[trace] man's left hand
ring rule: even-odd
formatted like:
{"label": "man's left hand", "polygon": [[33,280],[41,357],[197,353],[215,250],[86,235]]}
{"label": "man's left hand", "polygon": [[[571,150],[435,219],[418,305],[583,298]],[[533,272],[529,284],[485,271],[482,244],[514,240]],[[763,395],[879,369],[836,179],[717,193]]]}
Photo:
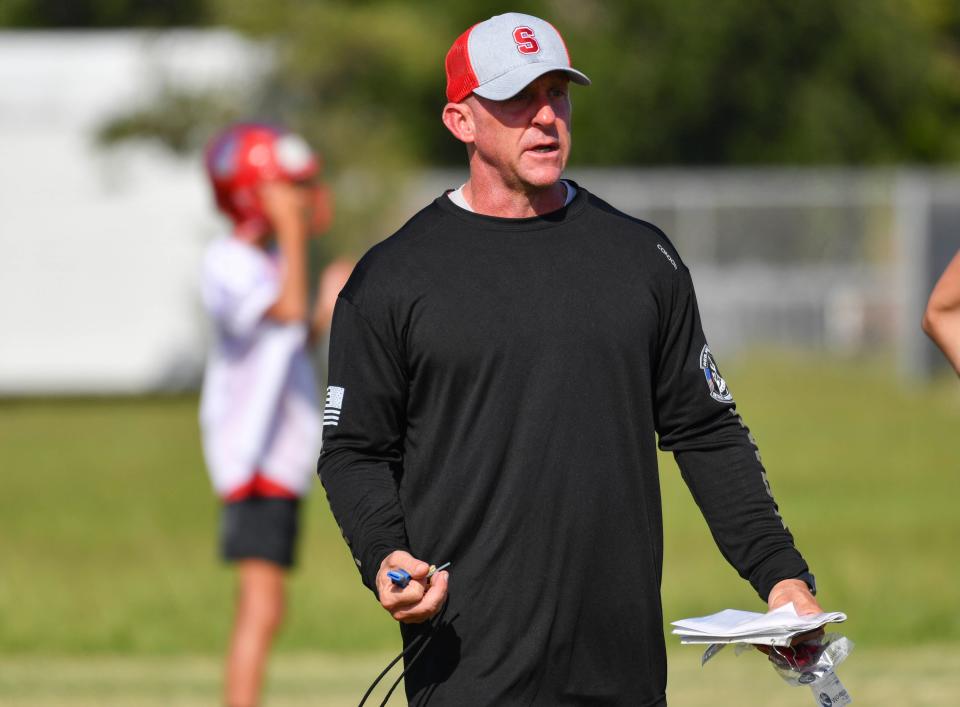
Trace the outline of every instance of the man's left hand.
{"label": "man's left hand", "polygon": [[[768,596],[768,605],[770,612],[788,603],[793,602],[797,615],[804,615],[824,613],[805,581],[797,579],[785,579],[775,584]],[[816,639],[824,635],[824,630],[820,628],[813,631],[796,636],[792,641],[792,645],[797,645],[803,642]],[[771,649],[767,646],[758,646],[758,650],[768,655]]]}
{"label": "man's left hand", "polygon": [[822,613],[822,609],[804,581],[799,579],[785,579],[775,584],[768,596],[768,608],[772,611],[792,601],[797,614],[802,615]]}

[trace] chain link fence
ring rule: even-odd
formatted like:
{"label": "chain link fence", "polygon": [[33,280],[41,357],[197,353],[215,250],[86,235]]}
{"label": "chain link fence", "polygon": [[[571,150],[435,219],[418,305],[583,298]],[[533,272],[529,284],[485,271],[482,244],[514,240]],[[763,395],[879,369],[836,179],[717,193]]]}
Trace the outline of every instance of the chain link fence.
{"label": "chain link fence", "polygon": [[[756,347],[794,348],[854,356],[876,351],[896,352],[901,372],[908,377],[928,376],[941,360],[919,329],[923,307],[937,277],[960,244],[960,174],[896,170],[796,169],[729,169],[701,170],[571,169],[570,177],[628,214],[654,223],[667,233],[693,274],[705,330],[714,350],[725,356]],[[422,205],[432,195],[463,183],[465,172],[439,171],[427,174],[414,190]]]}

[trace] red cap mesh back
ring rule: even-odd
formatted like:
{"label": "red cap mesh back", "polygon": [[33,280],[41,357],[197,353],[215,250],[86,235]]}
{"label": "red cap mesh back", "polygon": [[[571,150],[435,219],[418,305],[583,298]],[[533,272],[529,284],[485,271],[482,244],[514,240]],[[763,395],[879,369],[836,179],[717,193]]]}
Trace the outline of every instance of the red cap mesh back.
{"label": "red cap mesh back", "polygon": [[460,102],[470,94],[478,85],[478,80],[471,65],[468,48],[468,41],[473,25],[459,36],[447,53],[445,63],[447,78],[446,96],[449,102]]}

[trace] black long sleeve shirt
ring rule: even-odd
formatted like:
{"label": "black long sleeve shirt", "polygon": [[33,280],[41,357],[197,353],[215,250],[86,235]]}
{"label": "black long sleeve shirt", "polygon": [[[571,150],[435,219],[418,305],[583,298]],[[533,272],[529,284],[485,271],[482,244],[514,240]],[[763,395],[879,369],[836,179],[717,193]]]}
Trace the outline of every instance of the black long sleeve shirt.
{"label": "black long sleeve shirt", "polygon": [[704,340],[689,272],[664,234],[653,225],[624,215],[580,187],[569,206],[542,217],[505,219],[472,214],[441,196],[363,258],[338,299],[332,327],[328,401],[319,471],[331,505],[367,586],[372,588],[380,562],[391,550],[404,549],[429,562],[452,561],[448,602],[436,625],[402,626],[405,643],[430,630],[433,638],[405,678],[411,705],[665,705],[666,666],[661,617],[662,522],[656,446],[672,451],[723,555],[764,599],[774,583],[807,570],[777,510],[755,447]]}

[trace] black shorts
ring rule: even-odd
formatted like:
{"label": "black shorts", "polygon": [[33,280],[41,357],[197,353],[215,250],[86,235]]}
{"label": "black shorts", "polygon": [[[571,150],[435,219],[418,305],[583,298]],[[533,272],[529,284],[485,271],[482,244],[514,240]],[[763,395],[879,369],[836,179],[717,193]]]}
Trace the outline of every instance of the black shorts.
{"label": "black shorts", "polygon": [[299,499],[251,497],[239,501],[229,502],[224,505],[221,522],[221,550],[223,558],[228,561],[247,559],[264,559],[286,568],[293,566],[298,533]]}

